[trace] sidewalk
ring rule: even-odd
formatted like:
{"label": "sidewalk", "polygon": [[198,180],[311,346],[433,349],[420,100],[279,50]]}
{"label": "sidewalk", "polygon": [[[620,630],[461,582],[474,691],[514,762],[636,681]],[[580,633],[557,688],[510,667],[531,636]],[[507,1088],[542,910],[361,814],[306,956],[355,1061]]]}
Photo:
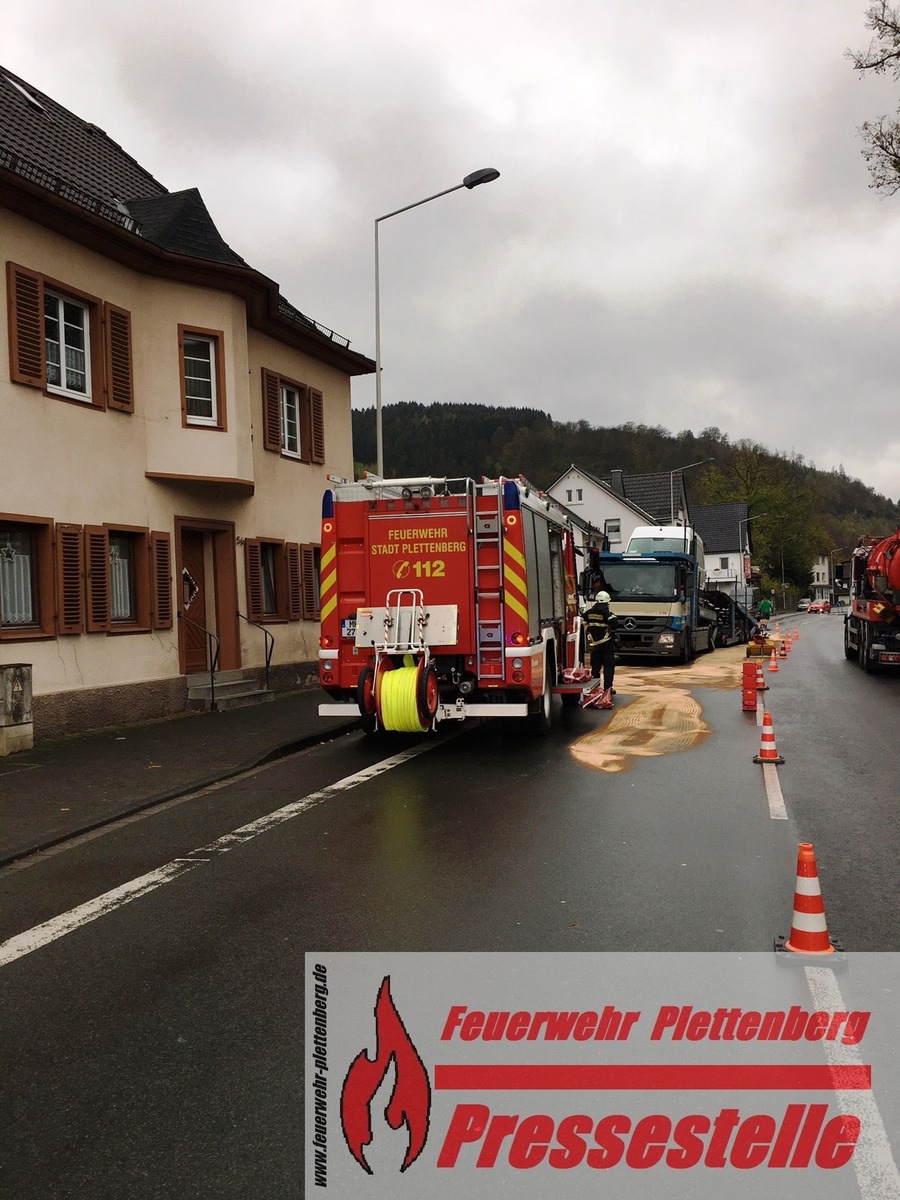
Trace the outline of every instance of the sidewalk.
{"label": "sidewalk", "polygon": [[32,751],[0,758],[0,865],[109,822],[124,815],[211,784],[293,751],[356,727],[356,720],[318,717],[317,707],[324,694],[317,689],[285,695],[268,704],[219,712],[188,713],[173,719],[39,742]]}

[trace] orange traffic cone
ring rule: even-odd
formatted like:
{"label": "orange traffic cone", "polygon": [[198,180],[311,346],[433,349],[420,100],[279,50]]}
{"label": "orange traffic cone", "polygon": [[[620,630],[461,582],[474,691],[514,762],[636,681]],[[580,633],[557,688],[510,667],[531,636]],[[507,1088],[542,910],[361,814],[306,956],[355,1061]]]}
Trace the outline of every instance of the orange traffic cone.
{"label": "orange traffic cone", "polygon": [[777,661],[776,652],[773,646],[770,660],[768,666],[768,670],[771,672],[777,672],[779,669]]}
{"label": "orange traffic cone", "polygon": [[765,682],[761,659],[757,660],[756,677],[756,691],[768,690],[768,686]]}
{"label": "orange traffic cone", "polygon": [[821,955],[834,953],[835,948],[829,937],[814,850],[811,843],[800,843],[799,847],[792,921],[790,936],[784,944],[785,949],[799,954]]}
{"label": "orange traffic cone", "polygon": [[778,657],[784,659],[788,658],[788,640],[785,638],[779,642]]}
{"label": "orange traffic cone", "polygon": [[784,763],[784,758],[778,754],[775,742],[773,723],[771,715],[767,710],[764,714],[761,736],[761,744],[759,754],[753,758],[753,762],[764,764],[769,763],[777,765]]}
{"label": "orange traffic cone", "polygon": [[776,620],[775,631],[776,635],[780,635],[781,630],[780,627],[780,622]]}
{"label": "orange traffic cone", "polygon": [[800,634],[799,627],[795,627],[793,634],[793,641],[799,640]]}

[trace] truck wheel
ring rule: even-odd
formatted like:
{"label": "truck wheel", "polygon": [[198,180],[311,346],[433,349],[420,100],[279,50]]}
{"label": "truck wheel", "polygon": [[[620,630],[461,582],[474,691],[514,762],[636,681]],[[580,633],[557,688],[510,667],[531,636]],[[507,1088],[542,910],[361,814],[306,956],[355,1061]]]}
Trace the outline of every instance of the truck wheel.
{"label": "truck wheel", "polygon": [[532,701],[532,708],[525,720],[525,729],[528,734],[534,736],[544,736],[550,731],[552,724],[552,681],[555,677],[555,663],[552,652],[548,651],[545,658],[543,689],[542,695],[536,700]]}
{"label": "truck wheel", "polygon": [[433,720],[438,708],[439,694],[436,668],[434,662],[429,662],[427,666],[419,672],[416,683],[416,698],[419,717],[423,725],[430,725]]}
{"label": "truck wheel", "polygon": [[849,623],[845,620],[844,629],[844,650],[845,658],[849,660],[856,659],[858,655],[858,650],[851,645],[849,634]]}
{"label": "truck wheel", "polygon": [[374,733],[376,726],[376,712],[374,688],[374,681],[375,677],[373,668],[366,666],[360,672],[357,687],[357,703],[360,713],[360,726],[366,734]]}
{"label": "truck wheel", "polygon": [[869,627],[866,622],[862,622],[860,626],[859,649],[859,662],[862,669],[865,673],[871,673],[873,669],[873,665],[870,658],[870,638]]}

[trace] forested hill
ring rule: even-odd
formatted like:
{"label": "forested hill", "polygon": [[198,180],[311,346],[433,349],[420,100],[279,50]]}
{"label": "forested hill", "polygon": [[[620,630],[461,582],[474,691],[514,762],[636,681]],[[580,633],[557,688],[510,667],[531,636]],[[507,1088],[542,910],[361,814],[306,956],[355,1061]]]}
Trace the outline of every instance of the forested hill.
{"label": "forested hill", "polygon": [[[783,498],[804,499],[817,526],[816,538],[841,546],[863,533],[892,531],[900,521],[900,505],[842,472],[817,470],[798,456],[775,453],[747,440],[733,442],[716,427],[674,434],[662,428],[627,423],[616,427],[596,427],[584,422],[558,422],[540,410],[471,404],[433,404],[400,403],[383,406],[385,476],[472,476],[525,475],[535,486],[546,488],[573,464],[604,478],[613,468],[637,474],[674,470],[702,459],[715,459],[713,464],[685,475],[689,499],[703,504],[736,500],[749,502],[752,513]],[[375,410],[371,408],[353,412],[354,455],[359,468],[373,469],[376,461]]]}

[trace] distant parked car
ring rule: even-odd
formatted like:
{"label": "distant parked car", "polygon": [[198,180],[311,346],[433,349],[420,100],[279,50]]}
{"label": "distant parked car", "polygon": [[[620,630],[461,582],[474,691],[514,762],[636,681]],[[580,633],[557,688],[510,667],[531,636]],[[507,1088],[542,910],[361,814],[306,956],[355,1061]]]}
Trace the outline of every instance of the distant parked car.
{"label": "distant parked car", "polygon": [[823,613],[827,614],[831,612],[831,605],[829,601],[825,600],[821,600],[809,603],[807,611],[811,613]]}
{"label": "distant parked car", "polygon": [[797,608],[798,611],[807,611],[809,608],[812,601],[808,598],[803,598],[798,601]]}

